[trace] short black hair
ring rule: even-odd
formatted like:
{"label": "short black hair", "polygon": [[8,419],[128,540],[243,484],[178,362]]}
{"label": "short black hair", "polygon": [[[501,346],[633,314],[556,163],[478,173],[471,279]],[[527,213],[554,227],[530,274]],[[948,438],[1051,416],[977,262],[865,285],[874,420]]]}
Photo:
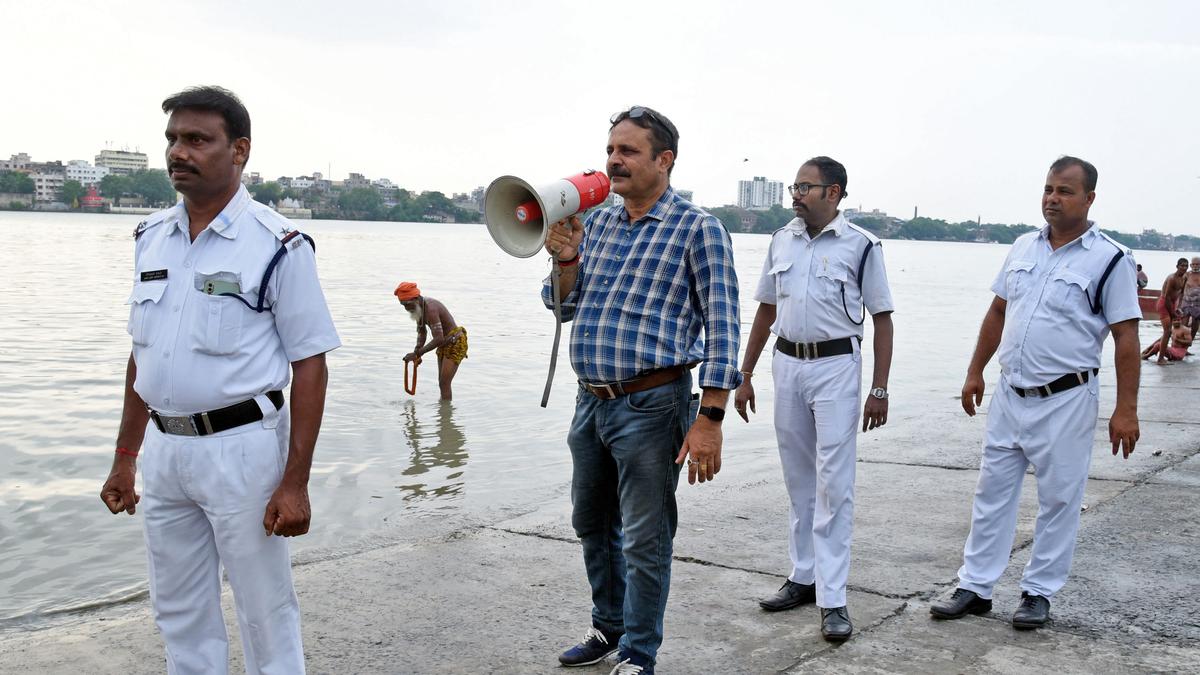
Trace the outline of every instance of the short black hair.
{"label": "short black hair", "polygon": [[[641,128],[651,130],[651,146],[654,158],[666,150],[671,150],[676,161],[678,157],[678,144],[679,134],[677,128],[665,115],[645,106],[633,106],[627,110],[616,113],[610,119],[611,124],[610,130],[623,121],[628,121]],[[668,175],[674,169],[674,160],[668,170]]]}
{"label": "short black hair", "polygon": [[1183,264],[1185,265],[1189,265],[1189,262],[1187,258],[1182,258],[1182,257],[1177,260],[1176,266],[1177,265]]}
{"label": "short black hair", "polygon": [[240,100],[233,92],[218,86],[200,86],[188,88],[170,96],[162,102],[162,109],[165,114],[180,109],[189,109],[209,111],[218,113],[223,117],[227,136],[231,142],[239,138],[251,139],[251,121],[248,111]]}
{"label": "short black hair", "polygon": [[803,165],[810,165],[816,167],[821,177],[822,183],[835,184],[840,187],[840,199],[844,198],[849,195],[846,190],[847,182],[847,175],[845,167],[839,162],[827,156],[817,156],[806,161]]}
{"label": "short black hair", "polygon": [[1095,166],[1089,162],[1080,158],[1067,155],[1062,155],[1050,167],[1051,173],[1059,173],[1073,166],[1077,166],[1081,168],[1084,174],[1084,187],[1086,191],[1091,192],[1095,191],[1098,178],[1098,172]]}

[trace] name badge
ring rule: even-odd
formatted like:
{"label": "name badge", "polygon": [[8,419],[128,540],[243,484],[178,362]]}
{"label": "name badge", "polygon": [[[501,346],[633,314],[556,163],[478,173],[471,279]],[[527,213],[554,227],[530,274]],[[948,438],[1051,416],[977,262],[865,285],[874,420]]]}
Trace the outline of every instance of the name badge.
{"label": "name badge", "polygon": [[144,282],[149,281],[163,280],[168,278],[168,269],[162,269],[160,270],[155,270],[142,272],[140,275],[140,281]]}

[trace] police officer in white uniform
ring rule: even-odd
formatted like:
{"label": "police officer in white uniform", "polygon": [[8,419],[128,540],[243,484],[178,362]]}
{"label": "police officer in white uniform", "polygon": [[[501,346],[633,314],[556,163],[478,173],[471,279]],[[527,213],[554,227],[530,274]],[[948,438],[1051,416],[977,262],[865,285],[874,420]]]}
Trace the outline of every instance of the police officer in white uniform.
{"label": "police officer in white uniform", "polygon": [[759,602],[764,611],[780,611],[815,601],[822,610],[822,635],[829,641],[846,640],[853,631],[845,599],[852,529],[857,427],[861,384],[862,320],[870,313],[874,329],[874,367],[872,386],[863,410],[863,431],[886,424],[888,404],[887,386],[892,354],[892,303],[880,241],[869,232],[845,220],[837,207],[846,195],[846,170],[839,162],[824,156],[808,160],[799,170],[794,185],[789,186],[796,218],[773,235],[755,297],[759,302],[742,367],[744,380],[735,397],[735,410],[747,421],[746,407],[756,409],[751,375],[770,332],[777,334],[772,366],[775,389],[775,425],[784,477],[791,501],[789,539],[792,572],[776,594]]}
{"label": "police officer in white uniform", "polygon": [[1096,168],[1084,160],[1064,155],[1049,167],[1041,206],[1047,225],[1016,240],[991,290],[996,294],[983,322],[961,395],[963,409],[972,416],[984,393],[983,369],[998,348],[1002,375],[989,407],[980,471],[958,585],[951,597],[930,606],[934,618],[951,619],[990,611],[993,587],[1007,566],[1013,542],[1022,482],[1027,466],[1032,465],[1036,476],[1039,507],[1031,556],[1020,582],[1023,598],[1011,621],[1016,629],[1037,629],[1049,620],[1050,598],[1065,584],[1072,559],[1098,415],[1098,372],[1103,341],[1111,330],[1115,346],[1117,399],[1108,427],[1114,456],[1120,450],[1127,459],[1138,439],[1137,394],[1140,366],[1137,326],[1142,314],[1138,306],[1135,262],[1130,251],[1102,233],[1086,216],[1095,197]]}
{"label": "police officer in white uniform", "polygon": [[[112,470],[100,495],[112,513],[133,513],[142,497],[152,605],[166,648],[167,671],[173,675],[227,673],[228,641],[220,604],[222,566],[226,570],[235,598],[247,673],[304,673],[298,602],[292,585],[287,537],[306,533],[311,519],[306,485],[323,411],[327,376],[324,353],[340,345],[317,277],[312,243],[272,210],[252,199],[239,180],[250,151],[250,120],[245,108],[233,94],[216,86],[186,90],[167,99],[166,159],[171,180],[184,201],[147,219],[138,227],[128,329],[134,343],[127,370],[123,412]],[[142,455],[143,495],[134,492],[138,453]],[[291,382],[290,411],[281,391]]]}

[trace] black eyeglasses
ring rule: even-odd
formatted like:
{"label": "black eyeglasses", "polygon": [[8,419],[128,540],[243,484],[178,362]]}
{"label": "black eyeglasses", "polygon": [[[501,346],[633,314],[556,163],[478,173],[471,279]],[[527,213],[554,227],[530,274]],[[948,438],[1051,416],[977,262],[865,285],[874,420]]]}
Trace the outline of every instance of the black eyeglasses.
{"label": "black eyeglasses", "polygon": [[629,110],[616,113],[610,118],[610,122],[613,126],[626,119],[638,119],[645,117],[658,126],[667,132],[671,140],[672,149],[674,152],[674,146],[679,136],[678,132],[673,123],[669,120],[652,110],[642,106],[633,106]]}
{"label": "black eyeglasses", "polygon": [[795,197],[803,197],[807,195],[812,188],[819,187],[825,189],[836,184],[821,184],[799,183],[799,184],[788,185],[788,190],[791,195]]}

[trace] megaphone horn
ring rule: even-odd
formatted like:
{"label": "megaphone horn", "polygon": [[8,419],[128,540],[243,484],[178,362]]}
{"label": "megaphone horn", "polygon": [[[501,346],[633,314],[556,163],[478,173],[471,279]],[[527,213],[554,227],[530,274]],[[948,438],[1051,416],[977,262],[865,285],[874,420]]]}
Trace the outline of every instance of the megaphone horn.
{"label": "megaphone horn", "polygon": [[550,225],[602,203],[610,192],[610,183],[605,173],[588,170],[579,174],[536,187],[516,176],[502,176],[493,181],[486,190],[484,201],[484,214],[489,233],[500,248],[510,255],[523,258],[533,256],[543,247]]}

